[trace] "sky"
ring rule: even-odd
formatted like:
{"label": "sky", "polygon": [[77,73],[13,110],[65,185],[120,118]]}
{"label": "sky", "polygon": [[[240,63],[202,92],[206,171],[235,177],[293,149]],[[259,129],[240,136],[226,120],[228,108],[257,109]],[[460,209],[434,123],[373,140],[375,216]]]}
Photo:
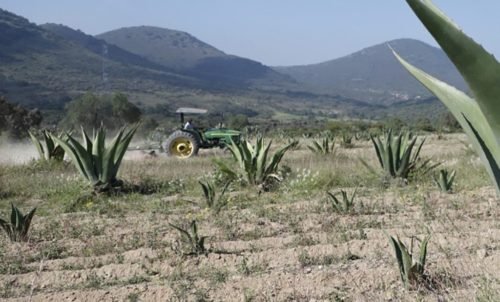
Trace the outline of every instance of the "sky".
{"label": "sky", "polygon": [[[399,38],[412,38],[421,40],[435,46],[437,45],[403,0],[132,0],[0,0],[0,8],[22,16],[37,24],[50,23],[63,24],[93,35],[123,27],[148,25],[184,31],[225,52],[259,61],[267,65],[276,66],[302,65],[321,62],[337,58],[376,44]],[[498,58],[500,54],[500,0],[434,0],[435,4],[456,22],[468,34]]]}

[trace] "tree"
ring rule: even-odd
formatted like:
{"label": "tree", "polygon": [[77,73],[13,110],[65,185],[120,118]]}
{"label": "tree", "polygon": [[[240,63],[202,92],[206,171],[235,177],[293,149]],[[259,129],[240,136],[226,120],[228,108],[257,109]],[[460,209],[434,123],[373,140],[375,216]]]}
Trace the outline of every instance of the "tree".
{"label": "tree", "polygon": [[29,110],[19,105],[15,105],[8,102],[4,97],[0,97],[0,134],[4,131],[8,132],[11,138],[22,138],[27,136],[29,128],[39,126],[42,120],[42,115],[38,109]]}
{"label": "tree", "polygon": [[241,114],[237,114],[232,116],[229,118],[228,124],[230,128],[238,129],[242,129],[248,125],[249,124],[248,117],[245,115]]}
{"label": "tree", "polygon": [[127,97],[123,94],[119,93],[112,95],[98,95],[91,93],[86,93],[66,105],[66,115],[61,123],[64,128],[77,128],[81,126],[88,130],[95,129],[102,125],[108,129],[117,129],[127,124],[134,123],[140,120],[141,112],[139,108],[128,101]]}
{"label": "tree", "polygon": [[138,122],[141,118],[141,110],[137,106],[132,103],[128,101],[127,97],[123,93],[118,93],[113,96],[112,103],[112,109],[113,117],[115,118],[115,122],[119,124],[127,124],[134,123]]}

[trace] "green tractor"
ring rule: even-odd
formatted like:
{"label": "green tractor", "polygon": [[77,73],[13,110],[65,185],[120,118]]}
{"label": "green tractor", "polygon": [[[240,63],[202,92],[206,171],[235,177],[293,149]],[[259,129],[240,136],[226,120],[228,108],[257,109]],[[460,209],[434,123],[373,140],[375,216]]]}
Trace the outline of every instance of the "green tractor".
{"label": "green tractor", "polygon": [[185,124],[185,114],[206,114],[208,110],[193,108],[178,108],[176,113],[180,114],[181,128],[173,132],[167,139],[162,146],[168,156],[174,156],[178,158],[188,158],[198,154],[199,149],[208,149],[218,147],[223,148],[232,141],[238,142],[241,135],[240,131],[230,129],[222,128],[200,129],[192,126],[190,121]]}

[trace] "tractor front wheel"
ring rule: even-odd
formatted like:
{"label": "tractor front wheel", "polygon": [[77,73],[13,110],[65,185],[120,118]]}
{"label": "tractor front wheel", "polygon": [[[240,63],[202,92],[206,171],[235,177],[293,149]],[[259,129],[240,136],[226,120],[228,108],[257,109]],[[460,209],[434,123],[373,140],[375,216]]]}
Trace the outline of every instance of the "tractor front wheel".
{"label": "tractor front wheel", "polygon": [[176,131],[170,135],[163,145],[164,150],[168,156],[174,156],[178,158],[188,158],[198,154],[200,144],[197,138],[194,134],[184,131]]}

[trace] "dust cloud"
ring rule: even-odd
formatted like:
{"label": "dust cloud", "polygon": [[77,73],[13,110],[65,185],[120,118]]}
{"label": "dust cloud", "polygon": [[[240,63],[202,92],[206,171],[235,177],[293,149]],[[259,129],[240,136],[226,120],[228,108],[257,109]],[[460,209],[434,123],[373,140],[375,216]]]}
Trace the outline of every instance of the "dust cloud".
{"label": "dust cloud", "polygon": [[18,164],[23,164],[28,162],[38,157],[36,149],[33,145],[29,143],[15,142],[8,142],[2,141],[4,142],[0,142],[0,164],[9,164],[13,165]]}

